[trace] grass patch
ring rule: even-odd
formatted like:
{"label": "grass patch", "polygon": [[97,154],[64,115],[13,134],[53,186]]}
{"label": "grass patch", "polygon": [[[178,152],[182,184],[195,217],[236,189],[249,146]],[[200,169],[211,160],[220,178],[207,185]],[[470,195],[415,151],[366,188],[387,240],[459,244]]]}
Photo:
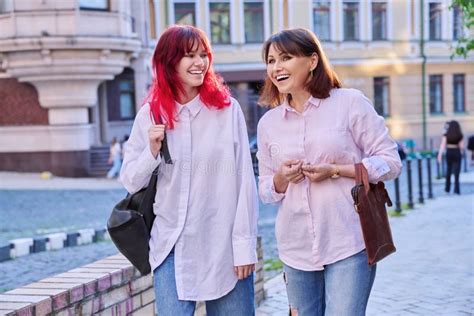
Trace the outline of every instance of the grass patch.
{"label": "grass patch", "polygon": [[391,211],[389,211],[388,214],[391,217],[402,217],[406,215],[401,212]]}
{"label": "grass patch", "polygon": [[283,268],[283,264],[281,260],[271,258],[273,259],[268,259],[264,261],[264,269],[265,271],[280,270]]}

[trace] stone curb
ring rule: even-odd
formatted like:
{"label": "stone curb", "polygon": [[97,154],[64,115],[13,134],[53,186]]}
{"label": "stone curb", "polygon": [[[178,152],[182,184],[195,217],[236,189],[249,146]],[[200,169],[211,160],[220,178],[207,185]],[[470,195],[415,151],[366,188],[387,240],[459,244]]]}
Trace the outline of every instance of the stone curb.
{"label": "stone curb", "polygon": [[89,229],[81,229],[77,231],[68,233],[64,232],[49,234],[33,238],[20,238],[9,240],[9,245],[0,246],[0,262],[35,253],[46,251],[58,250],[67,247],[71,247],[93,243],[104,240],[110,240],[109,234],[105,228],[97,229],[87,228]]}

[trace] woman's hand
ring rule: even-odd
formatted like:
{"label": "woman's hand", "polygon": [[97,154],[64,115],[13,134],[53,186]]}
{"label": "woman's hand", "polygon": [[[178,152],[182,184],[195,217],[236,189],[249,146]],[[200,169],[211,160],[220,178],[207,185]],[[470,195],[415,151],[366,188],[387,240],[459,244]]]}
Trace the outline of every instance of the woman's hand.
{"label": "woman's hand", "polygon": [[302,173],[301,167],[303,163],[302,161],[298,160],[286,160],[281,166],[278,173],[285,179],[285,181],[293,183],[298,183],[303,180],[305,176]]}
{"label": "woman's hand", "polygon": [[336,172],[336,166],[332,164],[328,164],[325,163],[321,164],[313,165],[307,164],[303,164],[301,168],[302,170],[302,174],[307,177],[312,182],[319,182],[327,179],[334,175]]}
{"label": "woman's hand", "polygon": [[153,125],[149,128],[148,132],[150,147],[151,152],[154,158],[155,157],[156,158],[161,148],[162,142],[164,138],[165,132],[165,125]]}
{"label": "woman's hand", "polygon": [[305,177],[302,173],[301,169],[302,161],[298,160],[287,160],[281,165],[279,170],[274,176],[273,180],[276,192],[281,193],[285,192],[290,182],[295,183],[295,184],[301,182]]}
{"label": "woman's hand", "polygon": [[239,266],[234,267],[234,270],[239,280],[242,280],[246,278],[254,271],[255,271],[255,264],[251,264],[247,265]]}

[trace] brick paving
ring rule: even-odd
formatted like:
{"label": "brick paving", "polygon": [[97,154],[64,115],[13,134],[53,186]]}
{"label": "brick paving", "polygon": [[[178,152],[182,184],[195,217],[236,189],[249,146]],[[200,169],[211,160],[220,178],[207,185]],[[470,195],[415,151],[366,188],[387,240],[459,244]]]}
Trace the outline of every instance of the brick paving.
{"label": "brick paving", "polygon": [[[474,315],[474,194],[457,196],[453,195],[443,195],[418,206],[413,211],[405,211],[405,217],[390,218],[392,231],[398,252],[383,260],[378,266],[377,275],[368,306],[367,315],[447,315],[451,316],[462,315]],[[285,289],[281,274],[265,283],[268,298],[258,307],[257,316],[273,315],[287,315],[287,301]],[[474,173],[462,175],[464,186],[474,183]]]}

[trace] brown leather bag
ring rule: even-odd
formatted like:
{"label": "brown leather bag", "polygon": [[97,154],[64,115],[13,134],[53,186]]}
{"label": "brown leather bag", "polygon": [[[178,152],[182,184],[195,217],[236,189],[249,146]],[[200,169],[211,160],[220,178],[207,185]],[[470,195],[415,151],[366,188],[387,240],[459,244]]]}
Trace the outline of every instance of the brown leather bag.
{"label": "brown leather bag", "polygon": [[385,205],[391,206],[393,205],[382,181],[375,184],[369,183],[367,170],[362,163],[355,164],[356,180],[356,185],[352,188],[351,192],[354,202],[355,209],[359,216],[367,253],[369,265],[373,265],[390,254],[396,251],[393,241],[387,213]]}

